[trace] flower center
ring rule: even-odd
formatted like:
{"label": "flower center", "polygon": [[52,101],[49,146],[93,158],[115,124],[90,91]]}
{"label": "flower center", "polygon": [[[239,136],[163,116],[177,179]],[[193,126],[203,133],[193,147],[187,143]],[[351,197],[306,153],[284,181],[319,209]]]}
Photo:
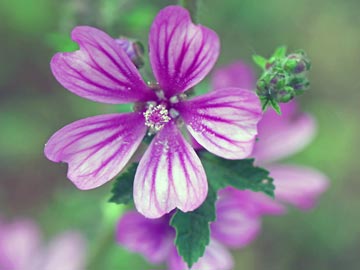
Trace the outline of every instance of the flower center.
{"label": "flower center", "polygon": [[171,118],[168,111],[164,105],[160,104],[155,106],[152,104],[150,104],[147,109],[143,114],[145,118],[145,125],[149,127],[151,132],[156,132],[162,129],[165,124],[171,120]]}

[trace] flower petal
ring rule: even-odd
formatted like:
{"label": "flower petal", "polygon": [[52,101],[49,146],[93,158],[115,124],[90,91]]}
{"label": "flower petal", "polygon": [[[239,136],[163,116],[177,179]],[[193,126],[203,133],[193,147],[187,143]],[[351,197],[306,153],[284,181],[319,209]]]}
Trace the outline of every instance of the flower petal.
{"label": "flower petal", "polygon": [[236,195],[241,193],[226,194],[227,196],[220,192],[220,196],[216,206],[217,220],[211,224],[212,237],[218,241],[228,246],[235,247],[244,247],[254,240],[260,231],[261,225],[261,219],[257,212],[253,207],[251,199],[243,198]]}
{"label": "flower petal", "polygon": [[66,126],[55,133],[49,140],[45,147],[45,154],[47,158],[55,162],[65,162],[69,164],[68,177],[79,189],[90,189],[95,188],[105,183],[113,178],[123,169],[141,142],[146,132],[146,127],[144,121],[144,117],[139,113],[129,113],[125,114],[110,114],[91,117],[77,121]]}
{"label": "flower petal", "polygon": [[[191,269],[198,270],[231,270],[234,266],[234,262],[232,257],[229,251],[223,246],[216,241],[212,239],[206,249],[204,255],[193,265]],[[172,270],[181,270],[188,269],[186,265],[178,254],[178,253],[175,247],[172,252],[169,261],[169,268]]]}
{"label": "flower petal", "polygon": [[39,258],[42,252],[40,231],[36,224],[29,220],[18,220],[14,222],[9,224],[1,224],[0,231],[0,265],[1,269],[37,269],[33,267],[35,263]]}
{"label": "flower petal", "polygon": [[329,184],[329,181],[325,175],[314,169],[305,167],[290,165],[274,165],[268,168],[271,173],[271,175],[274,179],[274,183],[276,187],[275,194],[276,199],[289,203],[303,210],[307,210],[314,207],[318,198],[327,188]]}
{"label": "flower petal", "polygon": [[257,162],[266,163],[280,159],[291,155],[299,151],[309,144],[314,137],[316,129],[316,124],[314,120],[310,115],[303,113],[299,113],[296,104],[293,100],[291,103],[281,104],[282,115],[278,115],[274,110],[267,110],[258,126],[259,133],[258,140],[254,148],[253,155],[256,159]]}
{"label": "flower petal", "polygon": [[74,232],[69,232],[64,233],[59,235],[54,239],[51,242],[43,259],[44,259],[43,266],[40,268],[43,270],[85,270],[85,261],[86,247],[85,240],[81,234]]}
{"label": "flower petal", "polygon": [[59,82],[66,88],[72,92],[80,96],[94,101],[115,104],[125,103],[137,101],[144,101],[155,97],[155,93],[149,89],[143,81],[138,71],[127,54],[115,40],[102,31],[98,29],[86,26],[80,26],[73,29],[71,38],[79,44],[80,50],[74,52],[58,53],[51,59],[51,68],[54,75]]}
{"label": "flower petal", "polygon": [[193,210],[200,206],[207,196],[207,181],[205,173],[200,160],[189,144],[183,137],[173,121],[171,121],[157,134],[142,158],[137,169],[134,182],[134,200],[137,210],[145,216],[149,218],[156,218],[168,213],[176,207],[185,212]]}
{"label": "flower petal", "polygon": [[154,21],[151,28],[149,37],[150,57],[152,68],[155,76],[166,96],[170,97],[177,93],[183,92],[200,82],[209,72],[218,58],[220,48],[219,39],[216,33],[210,29],[200,25],[194,25],[187,10],[178,6],[169,6],[160,11]]}
{"label": "flower petal", "polygon": [[237,87],[245,89],[251,90],[255,89],[256,81],[255,75],[251,66],[240,61],[237,62],[222,68],[216,70],[212,77],[212,85],[213,89],[217,89],[233,87]]}
{"label": "flower petal", "polygon": [[187,125],[189,131],[196,141],[209,151],[219,156],[230,159],[241,159],[246,157],[251,153],[257,131],[257,123],[261,117],[261,106],[258,98],[253,92],[236,88],[229,88],[211,92],[205,95],[194,98],[194,99],[176,104],[176,108]]}
{"label": "flower petal", "polygon": [[125,247],[130,251],[140,253],[151,263],[157,264],[165,261],[168,257],[171,249],[172,249],[175,236],[175,230],[169,225],[170,215],[167,215],[159,219],[148,219],[133,210],[124,214],[118,223],[116,231],[116,239],[119,244]]}

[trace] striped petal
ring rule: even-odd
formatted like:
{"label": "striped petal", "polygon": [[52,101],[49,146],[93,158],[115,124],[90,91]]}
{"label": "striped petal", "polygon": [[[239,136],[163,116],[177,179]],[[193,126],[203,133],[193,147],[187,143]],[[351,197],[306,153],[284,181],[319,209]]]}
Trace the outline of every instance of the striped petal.
{"label": "striped petal", "polygon": [[176,108],[180,113],[186,124],[189,131],[196,141],[209,151],[221,157],[229,159],[241,159],[246,157],[251,153],[257,132],[257,124],[261,117],[261,109],[259,100],[253,92],[236,88],[229,88],[211,92],[205,95],[197,97],[191,100],[176,104]]}
{"label": "striped petal", "polygon": [[273,165],[267,168],[271,173],[271,175],[274,179],[274,183],[276,187],[275,194],[276,199],[285,202],[289,203],[303,210],[307,210],[314,207],[318,198],[327,188],[329,184],[328,178],[322,173],[314,169],[305,167],[290,165]]}
{"label": "striped petal", "polygon": [[127,54],[115,40],[102,31],[92,27],[84,26],[78,26],[72,32],[72,39],[79,44],[80,50],[74,52],[58,53],[51,59],[51,68],[54,75],[61,84],[70,91],[80,96],[94,101],[115,104],[126,103],[138,101],[145,101],[155,97],[154,91],[149,90],[143,81],[138,71]]}
{"label": "striped petal", "polygon": [[142,158],[137,169],[134,182],[134,200],[137,210],[145,216],[149,218],[157,218],[171,211],[176,207],[185,212],[194,210],[204,201],[207,194],[207,181],[205,173],[199,158],[186,140],[185,140],[173,121],[171,121],[157,134]]}
{"label": "striped petal", "polygon": [[49,140],[45,148],[45,154],[47,158],[55,162],[65,162],[69,164],[68,173],[68,178],[80,189],[90,189],[95,188],[107,182],[117,175],[127,163],[141,142],[146,132],[146,127],[144,122],[144,118],[141,113],[128,113],[126,114],[110,114],[91,117],[77,121],[66,126],[55,133]]}
{"label": "striped petal", "polygon": [[166,96],[170,97],[177,93],[183,92],[199,83],[209,72],[218,58],[220,47],[219,40],[217,34],[212,30],[200,25],[194,25],[187,10],[178,6],[169,6],[160,11],[154,21],[151,28],[149,37],[150,57],[152,68],[155,76]]}
{"label": "striped petal", "polygon": [[284,158],[300,151],[301,150],[312,141],[316,132],[316,124],[314,119],[309,114],[299,112],[295,101],[288,102],[290,103],[281,104],[282,115],[278,115],[274,110],[267,110],[258,126],[259,138],[254,148],[253,155],[256,159],[256,161],[262,164],[267,163]]}
{"label": "striped petal", "polygon": [[124,214],[119,221],[116,230],[116,239],[118,243],[133,252],[141,253],[150,263],[156,264],[166,261],[173,246],[173,241],[175,236],[175,232],[173,228],[169,226],[170,215],[167,215],[158,219],[148,219],[135,211],[131,211]]}

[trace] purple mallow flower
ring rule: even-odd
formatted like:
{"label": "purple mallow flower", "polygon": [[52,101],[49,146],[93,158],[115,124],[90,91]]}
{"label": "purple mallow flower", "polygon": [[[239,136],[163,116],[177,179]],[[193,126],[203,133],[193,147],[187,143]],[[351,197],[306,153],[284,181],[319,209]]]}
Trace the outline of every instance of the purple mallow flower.
{"label": "purple mallow flower", "polygon": [[245,158],[251,153],[257,131],[256,126],[261,117],[261,108],[257,96],[249,91],[233,87],[226,87],[187,101],[186,92],[202,80],[214,65],[219,53],[219,40],[215,32],[203,26],[193,24],[187,11],[179,6],[170,6],[160,11],[151,26],[149,38],[150,61],[157,83],[146,84],[124,49],[112,38],[100,30],[85,26],[76,27],[72,33],[72,39],[80,44],[80,50],[69,53],[58,53],[52,58],[51,65],[54,76],[63,86],[79,96],[98,102],[117,104],[135,102],[134,112],[122,114],[109,114],[86,118],[66,126],[54,134],[46,144],[45,155],[54,162],[65,162],[69,164],[68,177],[79,189],[91,189],[100,186],[115,177],[127,164],[147,133],[156,134],[139,163],[134,182],[134,201],[138,211],[149,218],[156,218],[168,213],[176,207],[186,212],[196,209],[204,200],[207,194],[207,182],[205,173],[200,160],[191,146],[182,135],[183,126],[206,149],[212,153],[227,159],[238,159]]}
{"label": "purple mallow flower", "polygon": [[[286,213],[286,208],[281,202],[289,203],[304,210],[314,207],[316,200],[326,189],[328,185],[328,179],[320,172],[315,169],[291,165],[276,165],[269,163],[298,151],[310,142],[313,137],[316,127],[313,119],[308,115],[298,111],[295,102],[287,104],[281,104],[283,116],[278,116],[274,111],[268,110],[259,125],[259,140],[255,147],[254,156],[259,159],[259,164],[269,169],[274,179],[276,188],[274,200],[262,193],[239,190],[229,187],[220,191],[216,206],[216,221],[211,224],[211,241],[205,252],[204,256],[194,265],[192,269],[203,270],[224,270],[233,269],[233,260],[227,248],[241,248],[252,242],[260,232],[262,215],[280,215]],[[180,270],[188,269],[178,254],[174,245],[175,231],[169,224],[170,214],[156,220],[149,220],[135,212],[128,212],[120,220],[117,227],[117,242],[132,251],[140,253],[152,264],[166,263],[170,270]],[[242,63],[238,62],[215,73],[213,77],[213,84],[217,87],[240,87],[249,86],[253,77],[251,69]],[[256,83],[253,79],[252,86]],[[196,139],[192,141],[196,144]]]}
{"label": "purple mallow flower", "polygon": [[59,235],[55,238],[51,240],[47,246],[43,245],[39,229],[36,224],[29,220],[17,220],[11,223],[6,223],[0,219],[0,270],[79,270],[85,269],[85,241],[81,235],[75,232],[66,232]]}

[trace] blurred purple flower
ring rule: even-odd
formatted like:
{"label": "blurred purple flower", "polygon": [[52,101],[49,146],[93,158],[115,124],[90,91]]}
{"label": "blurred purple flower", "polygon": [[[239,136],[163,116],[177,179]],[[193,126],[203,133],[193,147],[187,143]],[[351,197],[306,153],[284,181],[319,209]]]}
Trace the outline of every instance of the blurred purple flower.
{"label": "blurred purple flower", "polygon": [[49,243],[46,247],[42,244],[39,228],[32,221],[26,220],[20,220],[10,223],[5,223],[0,220],[0,270],[79,270],[85,269],[85,241],[81,235],[75,232],[66,232],[59,235]]}
{"label": "blurred purple flower", "polygon": [[[289,203],[303,210],[306,210],[314,207],[317,198],[327,189],[329,181],[325,175],[316,169],[295,165],[274,164],[273,162],[291,155],[301,150],[311,142],[314,137],[316,130],[316,124],[314,119],[309,115],[300,111],[295,101],[280,104],[282,115],[278,115],[274,110],[267,110],[258,125],[258,140],[255,144],[252,155],[259,166],[264,167],[270,171],[270,175],[274,178],[276,201]],[[213,77],[212,85],[218,88],[227,87],[243,87],[245,83],[249,87],[249,81],[253,78],[250,66],[246,67],[241,61],[224,68],[216,71]],[[242,82],[243,75],[235,76],[237,74],[248,74]],[[255,87],[255,80],[253,80],[251,89]]]}
{"label": "blurred purple flower", "polygon": [[153,23],[149,35],[150,60],[157,84],[146,84],[124,49],[112,38],[100,30],[85,26],[76,27],[72,33],[72,39],[80,44],[80,50],[69,53],[59,53],[54,56],[51,62],[52,71],[57,80],[66,88],[77,95],[94,101],[115,104],[135,102],[134,112],[123,114],[110,114],[86,118],[66,126],[54,134],[46,144],[45,151],[46,157],[55,162],[65,162],[69,164],[68,177],[80,189],[96,188],[112,179],[124,168],[140,144],[148,129],[155,136],[140,162],[134,179],[134,201],[138,211],[149,218],[156,218],[168,213],[176,207],[186,212],[196,209],[204,200],[207,194],[207,179],[200,160],[191,146],[182,136],[180,129],[184,123],[188,131],[201,145],[209,151],[224,158],[233,159],[245,158],[251,153],[257,132],[256,126],[261,117],[260,102],[254,93],[239,88],[227,87],[187,101],[185,92],[201,81],[208,73],[217,59],[220,47],[218,38],[215,32],[203,26],[192,24],[188,11],[178,6],[170,6],[160,11]]}
{"label": "blurred purple flower", "polygon": [[[210,243],[207,247],[203,256],[193,265],[192,269],[201,270],[228,270],[233,269],[233,262],[231,254],[226,247],[242,247],[250,243],[256,236],[260,229],[260,216],[266,214],[281,214],[284,210],[283,206],[275,202],[265,195],[252,192],[240,192],[237,190],[228,188],[220,191],[216,207],[217,220],[211,224],[211,238]],[[166,263],[169,270],[182,270],[187,269],[186,265],[178,254],[174,244],[175,236],[175,230],[169,224],[172,214],[168,214],[159,219],[147,219],[134,211],[125,214],[118,223],[116,233],[116,239],[119,244],[125,246],[128,250],[142,254],[150,263],[155,264]]]}

